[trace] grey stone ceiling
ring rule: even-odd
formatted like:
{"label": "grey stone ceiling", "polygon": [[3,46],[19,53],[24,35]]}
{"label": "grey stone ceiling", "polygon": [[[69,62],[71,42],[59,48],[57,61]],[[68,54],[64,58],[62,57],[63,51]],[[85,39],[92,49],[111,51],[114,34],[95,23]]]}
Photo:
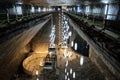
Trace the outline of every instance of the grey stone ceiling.
{"label": "grey stone ceiling", "polygon": [[26,4],[38,5],[42,5],[55,6],[68,5],[73,5],[84,4],[97,3],[101,2],[104,3],[108,3],[113,2],[120,1],[120,0],[0,0],[0,3],[11,3],[22,2]]}

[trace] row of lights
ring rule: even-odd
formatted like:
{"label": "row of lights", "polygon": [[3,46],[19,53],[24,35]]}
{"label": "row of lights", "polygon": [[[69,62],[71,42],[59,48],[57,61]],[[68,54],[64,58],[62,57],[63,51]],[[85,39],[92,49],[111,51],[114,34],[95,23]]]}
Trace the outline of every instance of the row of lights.
{"label": "row of lights", "polygon": [[[14,14],[21,15],[23,14],[22,6],[20,5],[16,5],[12,7],[13,8],[8,9],[8,11],[10,14]],[[40,12],[53,11],[55,11],[55,8],[50,8],[52,7],[47,8],[43,7],[45,8],[38,7],[36,10],[35,7],[32,5],[30,9],[29,9],[31,13]]]}
{"label": "row of lights", "polygon": [[68,18],[66,18],[65,14],[64,16],[62,12],[62,14],[62,23],[63,21],[62,26],[62,46],[67,48],[68,46],[67,45],[69,37],[72,35],[71,31],[69,31]]}
{"label": "row of lights", "polygon": [[[70,70],[67,70],[68,64],[68,60],[66,60],[65,69],[65,80],[70,80],[70,78],[75,79],[76,75],[74,71],[73,73],[73,69],[71,67]],[[72,77],[69,76],[73,75],[72,76]]]}
{"label": "row of lights", "polygon": [[[76,51],[78,46],[77,43],[74,44],[73,40],[71,43],[71,47],[75,46],[74,47],[74,48]],[[84,58],[81,54],[80,60],[80,64],[82,67],[84,60]]]}
{"label": "row of lights", "polygon": [[54,48],[56,46],[54,45],[55,39],[55,25],[54,25],[51,30],[51,33],[49,37],[50,37],[50,48]]}
{"label": "row of lights", "polygon": [[[67,41],[72,34],[72,32],[71,31],[69,31],[69,25],[68,25],[68,20],[65,15],[63,15],[62,20],[63,21],[63,24],[62,25],[63,27],[62,27],[62,39],[63,39],[63,44],[65,44],[65,47],[64,47],[64,56],[66,58],[66,63],[65,63],[65,80],[70,80],[70,78],[75,79],[76,76],[76,73],[75,72],[73,72],[73,69],[71,67],[70,70],[67,70],[67,68],[69,63],[68,58],[70,58],[72,56],[72,52],[69,51],[69,52],[67,51],[67,47],[66,47],[67,46]],[[77,43],[75,43],[73,41],[71,42],[71,47],[73,47],[73,45],[75,50],[77,50],[78,47]],[[80,66],[82,66],[84,61],[84,57],[83,56],[80,56]],[[72,75],[72,77],[70,77]],[[66,42],[65,42],[66,41]],[[63,46],[64,46],[64,45]]]}
{"label": "row of lights", "polygon": [[67,59],[65,63],[65,80],[70,80],[71,77],[69,76],[72,75],[72,79],[75,79],[75,71],[74,73],[71,67],[69,72],[67,69],[69,63],[68,58],[69,58],[72,56],[72,52],[68,51],[67,52],[68,44],[67,46],[68,42],[67,42],[69,38],[72,34],[72,33],[73,32],[69,31],[68,18],[66,18],[66,16],[62,14],[63,15],[62,18],[62,23],[63,21],[62,28],[62,45],[64,48],[64,57]]}

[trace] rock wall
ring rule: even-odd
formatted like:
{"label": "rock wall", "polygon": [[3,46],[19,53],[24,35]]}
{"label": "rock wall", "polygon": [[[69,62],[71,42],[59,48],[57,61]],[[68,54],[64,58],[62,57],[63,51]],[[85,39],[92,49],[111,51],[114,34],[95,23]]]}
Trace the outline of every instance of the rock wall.
{"label": "rock wall", "polygon": [[[89,51],[89,58],[92,59],[90,60],[96,64],[96,65],[100,70],[105,77],[106,80],[117,80],[117,79],[110,71],[103,61],[104,60],[100,60],[102,59],[97,55],[92,47],[93,46],[90,46]],[[109,64],[108,63],[108,65],[109,65]]]}
{"label": "rock wall", "polygon": [[0,44],[0,80],[10,80],[11,76],[14,74],[18,67],[21,63],[22,61],[26,56],[29,51],[29,46],[28,44],[31,40],[43,26],[45,24],[49,21],[47,20],[43,22],[38,25],[35,26],[21,33],[6,41]]}

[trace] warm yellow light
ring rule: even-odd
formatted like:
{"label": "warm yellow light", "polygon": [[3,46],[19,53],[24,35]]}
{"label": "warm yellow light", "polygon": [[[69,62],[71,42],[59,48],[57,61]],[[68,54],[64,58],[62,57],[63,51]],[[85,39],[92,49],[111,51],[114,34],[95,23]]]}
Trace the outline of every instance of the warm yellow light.
{"label": "warm yellow light", "polygon": [[[33,53],[33,54],[26,58],[23,62],[23,66],[24,70],[27,74],[35,76],[36,75],[38,75],[38,72],[39,71],[39,73],[39,75],[42,69],[42,66],[44,66],[44,61],[45,57],[49,54],[47,53]],[[36,67],[38,69],[38,71],[37,70],[36,72]]]}

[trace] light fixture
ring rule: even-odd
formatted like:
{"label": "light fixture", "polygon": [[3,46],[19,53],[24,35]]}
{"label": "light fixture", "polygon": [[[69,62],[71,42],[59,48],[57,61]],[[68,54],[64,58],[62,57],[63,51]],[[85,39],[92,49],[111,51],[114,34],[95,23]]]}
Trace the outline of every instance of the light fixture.
{"label": "light fixture", "polygon": [[73,35],[72,34],[71,30],[69,33],[69,36]]}
{"label": "light fixture", "polygon": [[41,8],[39,6],[38,11],[39,12],[41,12]]}
{"label": "light fixture", "polygon": [[71,45],[72,48],[74,43],[74,42],[72,40]]}
{"label": "light fixture", "polygon": [[35,11],[35,9],[33,5],[31,8],[31,12],[34,13]]}
{"label": "light fixture", "polygon": [[77,50],[77,43],[75,43],[75,45],[74,49]]}
{"label": "light fixture", "polygon": [[69,73],[67,71],[67,76],[69,76]]}
{"label": "light fixture", "polygon": [[80,6],[81,5],[77,6],[77,12],[81,12],[82,11]]}
{"label": "light fixture", "polygon": [[67,75],[65,75],[65,80],[67,79]]}
{"label": "light fixture", "polygon": [[[49,37],[50,37],[50,48],[55,48],[55,44],[54,43],[56,35],[55,34],[55,25],[54,25],[51,30],[51,33]],[[51,24],[53,24],[52,21]]]}
{"label": "light fixture", "polygon": [[70,78],[67,79],[70,80]]}
{"label": "light fixture", "polygon": [[69,36],[69,29],[68,20],[64,14],[62,17],[62,23],[63,21],[62,26],[62,45],[63,47],[67,47],[67,45],[68,41],[67,43]]}
{"label": "light fixture", "polygon": [[113,0],[101,0],[101,2],[107,4]]}
{"label": "light fixture", "polygon": [[36,78],[36,80],[39,80],[39,78]]}
{"label": "light fixture", "polygon": [[22,7],[20,6],[15,7],[17,8],[17,14],[21,15],[22,13]]}
{"label": "light fixture", "polygon": [[83,65],[84,57],[82,55],[80,58],[80,65]]}
{"label": "light fixture", "polygon": [[36,69],[36,75],[40,74],[38,73],[38,69]]}
{"label": "light fixture", "polygon": [[66,68],[68,65],[68,59],[66,62]]}
{"label": "light fixture", "polygon": [[105,12],[104,10],[105,14],[104,12],[105,15],[109,13],[107,13],[108,7],[108,5],[106,3],[105,8]]}
{"label": "light fixture", "polygon": [[75,78],[75,72],[73,72],[73,78]]}
{"label": "light fixture", "polygon": [[44,7],[42,10],[44,12],[48,10]]}
{"label": "light fixture", "polygon": [[72,74],[72,67],[70,70],[70,74]]}
{"label": "light fixture", "polygon": [[66,74],[67,70],[65,67],[65,72]]}

